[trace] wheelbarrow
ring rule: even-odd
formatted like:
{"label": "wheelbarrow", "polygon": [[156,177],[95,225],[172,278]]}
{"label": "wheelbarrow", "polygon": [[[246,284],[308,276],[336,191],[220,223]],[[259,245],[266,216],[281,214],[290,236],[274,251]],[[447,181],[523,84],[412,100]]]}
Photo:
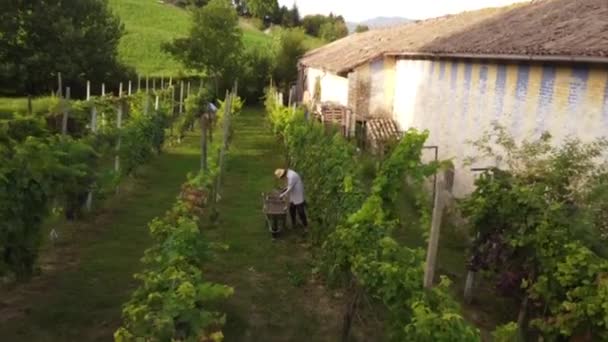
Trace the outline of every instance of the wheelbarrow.
{"label": "wheelbarrow", "polygon": [[286,227],[287,214],[288,210],[288,204],[285,200],[280,198],[280,191],[274,190],[269,193],[262,193],[263,203],[263,210],[266,220],[267,226],[273,238],[275,240]]}

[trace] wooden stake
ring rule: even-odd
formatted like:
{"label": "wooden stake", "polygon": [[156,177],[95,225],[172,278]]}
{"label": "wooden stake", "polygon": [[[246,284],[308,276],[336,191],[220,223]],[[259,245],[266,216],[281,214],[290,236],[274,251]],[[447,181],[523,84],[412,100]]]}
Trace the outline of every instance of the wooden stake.
{"label": "wooden stake", "polygon": [[226,105],[224,116],[223,125],[223,143],[221,147],[221,150],[218,161],[218,173],[216,177],[216,202],[220,193],[221,182],[221,178],[223,170],[224,159],[228,143],[228,138],[230,119],[231,110],[232,104],[232,97],[227,90],[226,95],[225,105]]}
{"label": "wooden stake", "polygon": [[130,79],[128,82],[128,95],[131,96],[132,94],[132,82]]}
{"label": "wooden stake", "polygon": [[122,98],[123,94],[123,84],[121,81],[119,84],[119,98]]}
{"label": "wooden stake", "polygon": [[180,83],[180,93],[179,110],[179,115],[182,115],[183,111],[184,90],[184,83],[182,80]]}
{"label": "wooden stake", "polygon": [[63,93],[63,89],[62,76],[61,72],[58,72],[58,89],[57,96],[61,98]]}
{"label": "wooden stake", "polygon": [[138,92],[141,91],[141,75],[138,75],[138,81],[137,90]]}
{"label": "wooden stake", "polygon": [[175,96],[175,88],[171,87],[171,105],[170,114],[171,118],[170,127],[170,136],[173,137],[173,128],[175,116],[175,106],[174,102]]}
{"label": "wooden stake", "polygon": [[186,95],[187,93],[186,97],[190,96],[191,92],[190,94],[191,88],[191,83],[192,82],[188,81],[187,86],[187,90]]}
{"label": "wooden stake", "polygon": [[105,87],[105,83],[102,83],[101,86],[101,95],[104,96],[106,95]]}
{"label": "wooden stake", "polygon": [[150,77],[146,76],[145,85],[146,89],[146,93],[150,92],[149,91],[149,78]]}
{"label": "wooden stake", "polygon": [[474,271],[470,270],[469,270],[467,274],[466,280],[465,282],[464,297],[465,303],[469,304],[471,303],[473,298],[473,294],[474,282],[476,273]]}
{"label": "wooden stake", "polygon": [[158,111],[159,109],[159,97],[160,96],[156,95],[155,100],[155,110]]}
{"label": "wooden stake", "polygon": [[85,204],[87,212],[91,212],[92,210],[93,196],[93,192],[91,191],[89,191],[87,195],[86,204]]}
{"label": "wooden stake", "polygon": [[89,101],[91,97],[91,85],[90,81],[87,81],[86,86],[86,100]]}
{"label": "wooden stake", "polygon": [[64,103],[64,107],[62,125],[62,133],[63,135],[67,135],[68,126],[69,108],[69,104],[71,93],[70,87],[66,87],[66,100]]}
{"label": "wooden stake", "polygon": [[428,244],[424,278],[424,288],[431,288],[433,285],[434,276],[436,265],[441,223],[444,205],[443,196],[444,182],[442,177],[438,177],[437,188],[438,190],[435,195],[435,203],[433,211],[431,231]]}
{"label": "wooden stake", "polygon": [[161,76],[161,89],[164,89],[164,76]]}
{"label": "wooden stake", "polygon": [[[97,131],[97,112],[95,104],[91,107],[91,131],[94,135]],[[86,201],[86,208],[87,212],[91,212],[92,210],[93,196],[93,191],[89,190]]]}
{"label": "wooden stake", "polygon": [[[119,103],[117,109],[117,123],[116,123],[119,133],[122,127],[122,126],[123,104],[121,100],[122,100],[120,94],[119,96]],[[116,147],[116,152],[114,168],[114,169],[117,174],[120,170],[120,158],[119,154],[121,145],[121,140],[120,133],[119,135]],[[117,193],[118,191],[118,186],[117,188]]]}
{"label": "wooden stake", "polygon": [[169,81],[169,86],[170,88],[173,84],[172,83],[172,76],[170,76]]}
{"label": "wooden stake", "polygon": [[200,140],[201,146],[201,171],[206,172],[207,170],[207,129],[208,131],[207,124],[207,114],[205,113],[200,117],[201,135],[201,142]]}

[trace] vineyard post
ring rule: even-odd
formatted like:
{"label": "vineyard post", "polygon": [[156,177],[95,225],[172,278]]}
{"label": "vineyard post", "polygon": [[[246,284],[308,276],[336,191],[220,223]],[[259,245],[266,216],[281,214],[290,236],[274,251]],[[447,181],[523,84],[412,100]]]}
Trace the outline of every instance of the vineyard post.
{"label": "vineyard post", "polygon": [[183,108],[184,92],[184,83],[182,80],[180,83],[180,90],[179,107],[179,111],[178,115],[180,115],[181,116],[183,112]]}
{"label": "vineyard post", "polygon": [[145,90],[147,94],[149,91],[149,78],[146,74],[145,85]]}
{"label": "vineyard post", "polygon": [[468,270],[465,283],[464,293],[464,297],[465,303],[469,304],[472,302],[473,294],[474,282],[476,273],[472,270]]}
{"label": "vineyard post", "polygon": [[[119,94],[119,99],[117,109],[117,123],[116,123],[119,134],[118,139],[115,150],[116,150],[115,160],[114,167],[114,171],[119,174],[120,168],[120,156],[119,156],[121,144],[121,133],[120,131],[122,127],[123,104],[122,99],[122,83],[120,83]],[[117,194],[119,191],[119,187],[117,184],[116,190]]]}
{"label": "vineyard post", "polygon": [[60,73],[59,71],[57,75],[58,79],[58,90],[57,95],[60,99],[62,97],[63,87],[61,71]]}
{"label": "vineyard post", "polygon": [[186,97],[188,97],[190,95],[191,91],[191,83],[192,82],[188,81],[187,86]]}
{"label": "vineyard post", "polygon": [[227,91],[225,103],[226,106],[224,115],[223,126],[223,135],[222,140],[223,140],[218,161],[218,173],[216,181],[216,202],[218,201],[218,197],[220,193],[221,181],[223,170],[224,159],[227,147],[230,118],[231,109],[232,105],[232,95]]}
{"label": "vineyard post", "polygon": [[170,88],[173,84],[172,83],[172,76],[170,76],[169,79],[169,86]]}
{"label": "vineyard post", "polygon": [[438,177],[436,188],[438,190],[435,195],[430,236],[429,239],[425,266],[424,283],[424,288],[430,288],[433,286],[433,282],[436,265],[438,247],[440,232],[441,222],[444,205],[443,195],[444,181],[442,177]]}
{"label": "vineyard post", "polygon": [[203,111],[200,118],[201,134],[201,170],[202,172],[206,172],[208,168],[207,165],[207,120],[208,114],[207,116],[206,111]]}
{"label": "vineyard post", "polygon": [[159,96],[157,93],[155,96],[155,107],[154,105],[155,111],[157,111],[159,110]]}
{"label": "vineyard post", "polygon": [[156,88],[156,80],[155,76],[152,80],[152,88],[155,92]]}
{"label": "vineyard post", "polygon": [[170,80],[171,96],[171,107],[170,114],[171,118],[170,125],[170,136],[173,137],[173,131],[175,111],[175,106],[174,102],[175,94],[175,88],[171,86],[171,82]]}
{"label": "vineyard post", "polygon": [[64,102],[63,100],[63,108],[62,129],[62,133],[63,135],[67,135],[68,126],[69,108],[69,104],[71,93],[70,87],[66,87],[66,98]]}
{"label": "vineyard post", "polygon": [[138,74],[137,92],[141,91],[141,75]]}
{"label": "vineyard post", "polygon": [[[97,112],[96,107],[94,102],[91,107],[91,124],[90,122],[91,131],[94,135],[97,131]],[[86,208],[87,212],[91,212],[92,210],[93,195],[93,191],[92,189],[88,191],[86,202]],[[87,101],[91,101],[90,85],[90,81],[87,81]]]}
{"label": "vineyard post", "polygon": [[128,82],[128,95],[131,96],[132,94],[132,82],[130,79]]}
{"label": "vineyard post", "polygon": [[161,75],[161,89],[164,89],[164,75]]}
{"label": "vineyard post", "polygon": [[104,96],[106,95],[105,87],[105,83],[102,83],[101,86],[101,95]]}

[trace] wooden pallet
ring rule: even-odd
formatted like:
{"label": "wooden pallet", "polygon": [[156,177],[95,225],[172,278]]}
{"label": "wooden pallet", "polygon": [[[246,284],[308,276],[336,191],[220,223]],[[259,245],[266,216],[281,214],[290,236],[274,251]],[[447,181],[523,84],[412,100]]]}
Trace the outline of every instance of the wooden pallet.
{"label": "wooden pallet", "polygon": [[399,139],[401,135],[398,129],[396,122],[390,119],[378,118],[367,120],[366,127],[367,133],[369,141],[376,141],[380,142],[395,139]]}
{"label": "wooden pallet", "polygon": [[351,117],[351,111],[347,107],[336,104],[330,103],[324,103],[316,106],[315,110],[313,115],[316,120],[323,123],[328,126],[339,126],[340,131],[343,135],[348,136],[349,132],[349,125]]}

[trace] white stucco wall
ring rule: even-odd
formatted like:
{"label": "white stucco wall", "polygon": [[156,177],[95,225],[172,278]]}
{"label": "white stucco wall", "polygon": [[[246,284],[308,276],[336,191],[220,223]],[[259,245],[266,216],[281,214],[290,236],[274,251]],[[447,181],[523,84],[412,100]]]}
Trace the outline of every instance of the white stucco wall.
{"label": "white stucco wall", "polygon": [[313,98],[315,94],[315,85],[317,77],[320,77],[321,83],[321,102],[333,102],[345,106],[348,104],[348,78],[339,76],[335,74],[323,71],[323,70],[312,68],[307,68],[306,83],[305,88],[309,93],[311,98]]}
{"label": "white stucco wall", "polygon": [[[608,135],[608,68],[579,65],[568,67],[548,65],[477,63],[457,61],[400,60],[396,64],[396,73],[393,116],[404,131],[410,127],[429,130],[430,134],[427,145],[439,145],[439,159],[453,159],[455,166],[454,194],[460,197],[473,190],[474,175],[463,162],[468,157],[474,156],[478,153],[467,141],[476,140],[496,122],[504,126],[517,141],[536,139],[544,130],[552,134],[554,144],[560,144],[568,137],[576,137],[586,142]],[[496,166],[494,161],[481,161],[472,167],[485,167]]]}

